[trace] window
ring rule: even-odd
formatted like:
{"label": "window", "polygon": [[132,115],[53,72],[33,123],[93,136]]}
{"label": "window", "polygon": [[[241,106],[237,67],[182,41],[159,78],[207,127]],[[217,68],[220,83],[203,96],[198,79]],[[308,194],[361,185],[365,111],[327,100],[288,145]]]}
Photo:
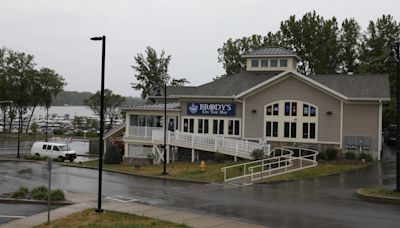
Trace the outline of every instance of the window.
{"label": "window", "polygon": [[44,144],[42,148],[44,151],[46,148],[46,144]]}
{"label": "window", "polygon": [[261,67],[268,67],[268,60],[264,59],[262,60],[261,61]]}
{"label": "window", "polygon": [[221,120],[214,119],[213,122],[213,134],[222,134],[223,136],[224,132],[224,120],[220,119]]}
{"label": "window", "polygon": [[194,133],[194,119],[189,119],[189,131],[190,133]]}
{"label": "window", "polygon": [[209,120],[208,119],[204,119],[204,128],[203,132],[204,134],[208,134],[209,132]]}
{"label": "window", "polygon": [[184,118],[183,121],[183,132],[195,133],[194,132],[194,119],[190,118]]}
{"label": "window", "polygon": [[239,120],[228,120],[228,134],[231,135],[239,135],[240,129],[240,125]]}
{"label": "window", "polygon": [[224,120],[219,120],[219,134],[222,134],[223,136],[224,132]]}
{"label": "window", "polygon": [[296,138],[296,122],[285,122],[284,125],[284,137],[287,138]]}
{"label": "window", "polygon": [[285,102],[284,104],[285,110],[284,112],[285,116],[297,116],[297,102]]}
{"label": "window", "polygon": [[280,59],[280,67],[287,67],[287,63],[288,63],[287,59]]}
{"label": "window", "polygon": [[266,115],[271,116],[271,115],[276,116],[278,116],[279,112],[279,104],[278,103],[271,105],[267,106],[266,111]]}
{"label": "window", "polygon": [[218,120],[213,120],[213,134],[218,134]]}
{"label": "window", "polygon": [[266,136],[269,137],[278,137],[278,122],[274,122],[268,121],[266,123]]}
{"label": "window", "polygon": [[47,150],[51,150],[52,146],[51,145],[47,145]]}
{"label": "window", "polygon": [[315,125],[316,127],[315,123],[303,123],[303,138],[306,139],[315,139],[315,133],[316,135],[315,128],[316,130]]}
{"label": "window", "polygon": [[276,59],[271,59],[270,62],[270,67],[278,67],[278,60]]}
{"label": "window", "polygon": [[56,146],[54,146],[53,149],[53,151],[59,151],[59,148]]}
{"label": "window", "polygon": [[307,116],[314,117],[316,116],[316,108],[312,106],[307,104],[303,104],[303,116]]}
{"label": "window", "polygon": [[187,120],[185,117],[184,122],[183,126],[184,124],[183,128],[184,126],[183,130],[184,132],[188,132],[188,119]]}
{"label": "window", "polygon": [[203,119],[198,119],[198,133],[203,133]]}
{"label": "window", "polygon": [[259,60],[257,59],[253,59],[251,62],[251,66],[254,67],[259,67]]}

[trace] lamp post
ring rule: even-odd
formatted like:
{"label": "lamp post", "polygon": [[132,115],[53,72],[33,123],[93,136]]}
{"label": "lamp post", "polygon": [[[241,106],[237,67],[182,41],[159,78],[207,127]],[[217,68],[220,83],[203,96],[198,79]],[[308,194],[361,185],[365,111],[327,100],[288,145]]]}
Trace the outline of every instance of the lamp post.
{"label": "lamp post", "polygon": [[[164,152],[163,158],[164,156],[163,163],[163,170],[162,175],[166,175],[168,174],[166,169],[167,155],[166,145],[167,121],[167,85],[168,84],[164,83],[164,118],[163,116],[164,121],[163,125],[164,135],[163,153]],[[159,90],[158,88],[156,96],[161,96],[160,88]]]}
{"label": "lamp post", "polygon": [[91,40],[96,41],[102,41],[102,60],[101,81],[101,85],[100,106],[100,124],[99,145],[99,170],[98,191],[98,206],[96,210],[97,214],[98,213],[104,212],[103,211],[101,207],[102,199],[102,174],[103,164],[102,166],[103,160],[103,143],[104,121],[104,84],[105,58],[105,54],[106,36],[103,36],[99,37],[94,37],[90,38]]}
{"label": "lamp post", "polygon": [[397,93],[396,91],[397,99],[397,105],[396,103],[397,110],[396,119],[397,119],[396,123],[397,127],[396,144],[396,187],[395,191],[400,193],[400,65],[399,58],[400,50],[399,45],[400,47],[400,42],[396,42],[395,45],[394,49],[392,49],[389,56],[385,59],[385,63],[390,64],[397,64],[397,76],[396,74],[397,82]]}

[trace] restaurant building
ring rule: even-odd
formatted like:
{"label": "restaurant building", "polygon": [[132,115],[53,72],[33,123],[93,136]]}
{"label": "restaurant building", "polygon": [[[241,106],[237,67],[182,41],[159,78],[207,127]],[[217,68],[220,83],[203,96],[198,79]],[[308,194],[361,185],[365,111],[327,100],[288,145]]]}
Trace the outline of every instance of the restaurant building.
{"label": "restaurant building", "polygon": [[[273,147],[287,145],[310,148],[320,151],[330,148],[335,148],[341,151],[349,150],[364,151],[372,154],[375,159],[379,159],[382,143],[382,104],[390,100],[388,75],[374,74],[351,75],[332,74],[303,75],[295,70],[300,57],[284,48],[264,48],[247,54],[242,57],[246,59],[246,70],[236,74],[230,75],[196,87],[167,87],[168,161],[175,159],[176,153],[183,148],[192,149],[192,161],[199,157],[203,151],[212,152],[219,152],[237,157],[249,158],[248,153],[256,147],[267,144]],[[153,154],[162,154],[161,147],[163,141],[164,91],[160,91],[161,96],[153,95],[148,98],[156,100],[154,104],[138,105],[122,108],[126,116],[126,125],[123,138],[126,158],[146,158]]]}

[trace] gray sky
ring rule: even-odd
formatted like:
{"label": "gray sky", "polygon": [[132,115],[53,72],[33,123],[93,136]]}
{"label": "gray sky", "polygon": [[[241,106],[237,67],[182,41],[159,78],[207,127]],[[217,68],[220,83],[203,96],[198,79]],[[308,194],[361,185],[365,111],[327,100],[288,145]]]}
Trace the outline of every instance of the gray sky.
{"label": "gray sky", "polygon": [[64,90],[87,91],[94,92],[100,88],[101,43],[88,40],[91,36],[107,35],[106,60],[106,87],[117,93],[127,96],[139,96],[140,92],[132,90],[130,83],[135,82],[132,66],[134,57],[145,50],[146,46],[151,46],[159,52],[163,49],[172,56],[169,74],[176,78],[186,77],[194,85],[206,84],[214,77],[223,73],[222,64],[217,61],[217,49],[229,38],[238,38],[255,34],[265,34],[269,31],[277,32],[281,21],[288,19],[291,14],[300,17],[305,13],[314,10],[325,18],[336,16],[340,22],[345,18],[354,17],[364,29],[370,20],[375,20],[383,14],[391,14],[399,22],[400,6],[399,0],[365,0],[361,1],[341,0],[330,1],[316,0],[281,0],[277,1],[263,0],[151,0],[135,1],[107,0],[0,0],[0,45],[19,51],[33,54],[38,65],[52,68],[62,75],[68,84]]}

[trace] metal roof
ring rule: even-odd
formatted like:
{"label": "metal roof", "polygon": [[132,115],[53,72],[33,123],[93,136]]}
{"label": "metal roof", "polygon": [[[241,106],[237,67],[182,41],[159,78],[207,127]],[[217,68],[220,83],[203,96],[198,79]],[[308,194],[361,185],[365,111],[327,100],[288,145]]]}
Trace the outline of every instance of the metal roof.
{"label": "metal roof", "polygon": [[244,54],[242,57],[270,57],[268,56],[275,57],[281,57],[279,56],[286,57],[295,57],[298,59],[300,59],[296,54],[292,52],[287,49],[279,47],[266,47],[268,48],[264,48],[249,52]]}
{"label": "metal roof", "polygon": [[[164,110],[164,103],[157,103],[155,104],[144,104],[140,105],[124,106],[121,107],[121,110],[159,110]],[[180,107],[179,103],[167,103],[167,110],[172,111],[177,111],[181,108]]]}

